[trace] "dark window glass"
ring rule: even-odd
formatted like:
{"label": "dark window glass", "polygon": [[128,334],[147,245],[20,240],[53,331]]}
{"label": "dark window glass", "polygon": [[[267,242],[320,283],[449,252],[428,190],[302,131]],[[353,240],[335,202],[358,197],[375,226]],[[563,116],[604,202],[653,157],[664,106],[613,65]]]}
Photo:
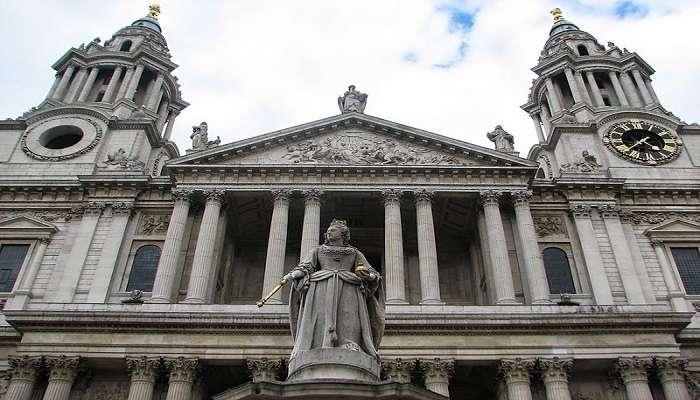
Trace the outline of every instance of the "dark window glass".
{"label": "dark window glass", "polygon": [[589,54],[587,49],[584,45],[581,45],[577,46],[578,51],[580,56],[588,56]]}
{"label": "dark window glass", "polygon": [[574,285],[570,267],[566,253],[562,250],[558,248],[546,248],[543,252],[543,259],[550,291],[551,294],[572,293],[577,293]]}
{"label": "dark window glass", "polygon": [[700,254],[697,248],[693,247],[691,248],[672,248],[671,251],[687,294],[694,295],[700,295]]}
{"label": "dark window glass", "polygon": [[15,283],[17,276],[25,258],[29,247],[27,244],[18,244],[16,245],[10,244],[0,246],[0,292],[11,292]]}
{"label": "dark window glass", "polygon": [[135,255],[126,291],[139,290],[146,292],[151,292],[152,290],[159,260],[161,254],[161,250],[158,246],[152,245],[146,245],[139,248]]}
{"label": "dark window glass", "polygon": [[128,40],[124,42],[123,42],[120,48],[120,51],[125,52],[131,51],[130,50],[132,43],[132,42]]}

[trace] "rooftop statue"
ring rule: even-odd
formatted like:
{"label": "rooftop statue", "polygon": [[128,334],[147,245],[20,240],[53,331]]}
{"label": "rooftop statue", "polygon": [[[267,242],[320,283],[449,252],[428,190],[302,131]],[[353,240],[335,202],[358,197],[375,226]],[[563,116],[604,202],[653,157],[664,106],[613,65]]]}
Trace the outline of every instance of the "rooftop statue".
{"label": "rooftop statue", "polygon": [[493,131],[487,133],[487,136],[490,141],[494,142],[496,151],[509,153],[514,151],[514,139],[512,135],[503,129],[501,125],[497,125]]}
{"label": "rooftop statue", "polygon": [[200,125],[192,127],[192,133],[190,137],[192,140],[192,150],[197,151],[206,149],[220,144],[220,139],[217,135],[217,139],[213,141],[208,141],[208,124],[205,122],[201,122]]}
{"label": "rooftop statue", "polygon": [[344,95],[338,98],[338,103],[341,113],[345,113],[354,112],[364,113],[364,108],[365,110],[368,95],[360,92],[356,90],[354,85],[350,85]]}

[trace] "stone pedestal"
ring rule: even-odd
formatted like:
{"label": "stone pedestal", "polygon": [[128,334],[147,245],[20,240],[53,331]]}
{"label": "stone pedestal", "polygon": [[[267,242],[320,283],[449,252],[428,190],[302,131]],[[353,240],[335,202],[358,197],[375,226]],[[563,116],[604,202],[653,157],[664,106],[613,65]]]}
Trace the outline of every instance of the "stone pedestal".
{"label": "stone pedestal", "polygon": [[376,383],[336,380],[318,380],[320,381],[294,383],[284,382],[266,382],[248,383],[213,396],[213,400],[237,400],[286,399],[309,400],[326,400],[330,399],[341,400],[445,400],[449,398],[411,384],[405,384],[389,382],[374,382]]}
{"label": "stone pedestal", "polygon": [[342,348],[320,348],[301,352],[289,361],[289,368],[288,382],[315,380],[341,380],[371,382],[378,382],[380,375],[380,364],[377,359],[361,352]]}

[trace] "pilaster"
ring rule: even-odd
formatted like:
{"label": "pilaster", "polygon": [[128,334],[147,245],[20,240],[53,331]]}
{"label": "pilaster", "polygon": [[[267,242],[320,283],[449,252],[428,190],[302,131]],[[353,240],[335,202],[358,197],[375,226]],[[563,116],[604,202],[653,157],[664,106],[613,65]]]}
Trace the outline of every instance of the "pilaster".
{"label": "pilaster", "polygon": [[613,304],[613,300],[611,290],[600,252],[591,220],[591,206],[583,204],[573,204],[570,208],[570,213],[573,217],[577,232],[577,235],[581,245],[591,286],[596,304],[605,305]]}

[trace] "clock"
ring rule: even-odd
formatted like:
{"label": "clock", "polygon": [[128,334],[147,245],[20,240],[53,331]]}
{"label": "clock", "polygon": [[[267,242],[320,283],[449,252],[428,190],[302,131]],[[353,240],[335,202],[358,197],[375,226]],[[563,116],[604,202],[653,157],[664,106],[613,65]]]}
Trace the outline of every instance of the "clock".
{"label": "clock", "polygon": [[647,165],[656,165],[671,161],[678,156],[682,144],[679,138],[668,129],[650,122],[633,119],[615,123],[610,127],[603,138],[603,143],[614,152],[624,158]]}

